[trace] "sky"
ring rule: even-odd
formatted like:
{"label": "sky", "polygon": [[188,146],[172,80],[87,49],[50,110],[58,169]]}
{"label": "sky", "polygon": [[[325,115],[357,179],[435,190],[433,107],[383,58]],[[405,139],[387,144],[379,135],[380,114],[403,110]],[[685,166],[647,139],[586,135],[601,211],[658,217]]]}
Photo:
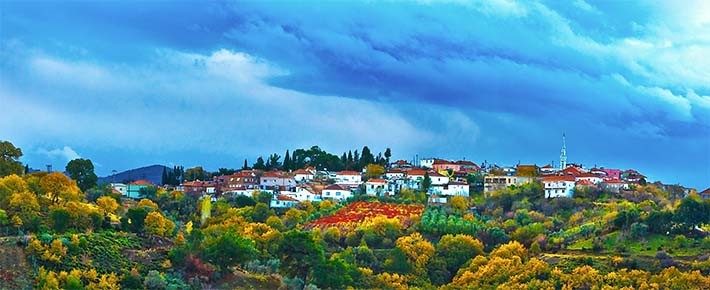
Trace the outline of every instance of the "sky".
{"label": "sky", "polygon": [[335,154],[368,146],[376,153],[391,147],[394,159],[412,159],[415,155],[510,165],[559,163],[562,133],[566,134],[568,162],[624,169],[634,168],[654,180],[704,189],[710,185],[710,1],[528,1],[496,0],[488,1],[140,1],[102,1],[57,3],[48,1],[0,1],[0,140],[9,140],[24,151],[22,161],[35,168],[63,168],[71,158],[91,158],[99,175],[154,164],[236,168],[261,156],[316,145]]}

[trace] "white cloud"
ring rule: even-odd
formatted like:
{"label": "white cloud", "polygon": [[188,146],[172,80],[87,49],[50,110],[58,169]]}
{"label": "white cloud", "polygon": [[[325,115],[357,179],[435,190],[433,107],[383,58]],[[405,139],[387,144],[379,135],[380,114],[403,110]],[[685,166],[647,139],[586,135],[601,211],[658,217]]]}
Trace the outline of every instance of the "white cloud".
{"label": "white cloud", "polygon": [[58,159],[60,158],[66,160],[67,162],[72,160],[81,158],[81,156],[71,148],[69,146],[65,146],[60,149],[56,149],[48,150],[43,148],[37,149],[37,153],[44,155],[52,159]]}

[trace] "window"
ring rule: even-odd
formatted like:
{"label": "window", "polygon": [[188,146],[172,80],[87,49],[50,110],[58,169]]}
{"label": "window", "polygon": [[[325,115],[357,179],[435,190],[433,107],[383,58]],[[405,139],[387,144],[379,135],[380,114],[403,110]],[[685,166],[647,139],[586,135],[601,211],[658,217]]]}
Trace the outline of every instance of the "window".
{"label": "window", "polygon": [[336,191],[336,196],[340,196],[341,194],[342,193],[338,191],[337,193]]}

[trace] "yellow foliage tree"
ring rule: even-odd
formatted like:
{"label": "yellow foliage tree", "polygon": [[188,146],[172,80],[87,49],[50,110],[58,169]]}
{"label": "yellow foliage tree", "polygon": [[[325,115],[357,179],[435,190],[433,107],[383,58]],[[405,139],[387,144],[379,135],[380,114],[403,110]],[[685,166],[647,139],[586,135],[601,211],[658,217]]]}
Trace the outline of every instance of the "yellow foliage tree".
{"label": "yellow foliage tree", "polygon": [[43,193],[51,200],[52,204],[58,204],[61,200],[62,202],[73,201],[77,201],[83,199],[83,194],[78,187],[75,182],[65,175],[58,172],[53,172],[48,174],[40,179],[40,187]]}
{"label": "yellow foliage tree", "polygon": [[108,196],[99,197],[96,201],[97,206],[101,209],[104,215],[111,213],[115,213],[118,209],[120,207],[118,203],[114,198]]}
{"label": "yellow foliage tree", "polygon": [[156,211],[159,211],[159,208],[157,204],[151,200],[149,199],[143,198],[138,202],[136,206],[139,207],[149,207]]}
{"label": "yellow foliage tree", "polygon": [[0,178],[0,207],[5,208],[9,202],[10,197],[15,193],[28,192],[29,188],[25,180],[17,175],[13,174],[5,177]]}
{"label": "yellow foliage tree", "polygon": [[172,235],[175,225],[170,219],[166,218],[158,212],[149,212],[145,219],[145,226],[146,232],[156,235],[163,236],[167,237]]}
{"label": "yellow foliage tree", "polygon": [[[27,191],[19,193],[14,193],[10,199],[7,213],[16,217],[20,219],[20,225],[29,221],[34,217],[38,215],[40,210],[40,205],[35,195]],[[13,217],[13,224],[19,221]]]}
{"label": "yellow foliage tree", "polygon": [[509,259],[515,256],[520,257],[524,261],[527,257],[527,251],[523,245],[516,241],[512,241],[508,243],[500,246],[492,251],[490,254],[491,257],[498,257],[506,259]]}
{"label": "yellow foliage tree", "polygon": [[366,174],[365,174],[367,178],[374,178],[382,176],[385,172],[385,168],[383,166],[376,164],[368,164],[366,167]]}
{"label": "yellow foliage tree", "polygon": [[416,232],[408,236],[404,236],[397,239],[395,245],[407,255],[408,260],[418,274],[423,274],[425,270],[425,265],[434,254],[435,250],[434,246],[430,242],[423,238],[423,236],[417,232]]}
{"label": "yellow foliage tree", "polygon": [[452,208],[457,210],[461,212],[465,211],[468,207],[468,202],[465,197],[461,196],[454,196],[450,199],[449,203]]}

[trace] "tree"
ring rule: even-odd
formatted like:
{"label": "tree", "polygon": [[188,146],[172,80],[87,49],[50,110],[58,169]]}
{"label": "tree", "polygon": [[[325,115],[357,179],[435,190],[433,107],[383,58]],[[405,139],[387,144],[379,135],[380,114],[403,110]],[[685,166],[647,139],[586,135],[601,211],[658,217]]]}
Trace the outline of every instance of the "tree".
{"label": "tree", "polygon": [[49,197],[53,204],[57,204],[60,200],[65,201],[80,200],[82,197],[79,189],[73,181],[63,174],[58,172],[53,172],[46,175],[40,179],[40,187],[43,193]]}
{"label": "tree", "polygon": [[17,175],[14,174],[0,178],[0,207],[5,207],[9,201],[9,199],[13,194],[18,193],[29,191],[29,187],[25,180]]}
{"label": "tree", "polygon": [[273,154],[272,154],[268,157],[266,165],[266,169],[269,170],[278,169],[281,165],[281,163],[279,161],[281,157],[281,156],[275,153]]}
{"label": "tree", "polygon": [[460,267],[464,265],[469,260],[479,255],[484,255],[483,248],[483,243],[476,239],[468,235],[463,234],[453,235],[448,234],[441,237],[439,242],[436,247],[436,256],[441,258],[445,263],[450,276],[447,277],[447,281],[451,280]]}
{"label": "tree", "polygon": [[383,166],[376,164],[368,164],[366,167],[366,177],[369,178],[374,178],[382,176],[385,172],[385,170]]}
{"label": "tree", "polygon": [[384,153],[386,165],[389,166],[390,162],[390,158],[392,154],[391,155],[391,150],[390,148],[386,148],[385,153]]}
{"label": "tree", "polygon": [[458,211],[458,212],[462,212],[466,210],[468,207],[468,202],[465,197],[461,196],[452,196],[449,202],[452,208]]}
{"label": "tree", "polygon": [[134,207],[129,209],[126,215],[130,223],[129,223],[128,227],[131,232],[139,233],[143,231],[145,223],[145,220],[149,212],[143,207]]}
{"label": "tree", "polygon": [[429,188],[431,187],[432,181],[430,177],[428,172],[425,172],[424,178],[422,182],[422,188],[424,192],[428,192]]}
{"label": "tree", "polygon": [[206,171],[200,166],[196,166],[185,171],[185,180],[187,181],[204,180],[206,179],[208,175]]}
{"label": "tree", "polygon": [[408,262],[414,268],[415,272],[422,274],[424,272],[425,266],[429,260],[434,254],[435,250],[434,246],[421,235],[417,232],[410,235],[398,238],[396,242],[396,247],[402,250],[406,254]]}
{"label": "tree", "polygon": [[264,160],[261,156],[257,158],[257,160],[252,167],[253,169],[258,170],[266,170],[266,166],[264,162]]}
{"label": "tree", "polygon": [[248,164],[247,158],[246,160],[245,158],[244,163],[242,169],[243,170],[247,170],[249,169]]}
{"label": "tree", "polygon": [[364,168],[369,164],[375,163],[375,159],[369,148],[366,146],[364,146],[358,163],[359,164],[358,171],[362,170]]}
{"label": "tree", "polygon": [[173,231],[175,226],[173,222],[158,212],[154,211],[147,214],[147,215],[144,221],[145,227],[146,232],[152,234],[167,237],[172,236]]}
{"label": "tree", "polygon": [[52,222],[52,226],[55,231],[59,233],[65,232],[71,222],[71,215],[66,209],[62,208],[54,208],[50,213],[50,217]]}
{"label": "tree", "polygon": [[22,169],[22,164],[18,159],[23,156],[21,149],[14,146],[11,142],[7,141],[2,141],[0,144],[0,177],[7,176],[13,174],[21,175],[23,170]]}
{"label": "tree", "polygon": [[678,223],[683,225],[687,228],[691,230],[695,227],[710,222],[710,213],[702,201],[698,200],[693,197],[688,197],[683,199],[678,207],[675,212],[674,217]]}
{"label": "tree", "polygon": [[287,171],[294,169],[296,169],[292,167],[291,160],[289,152],[289,150],[286,150],[286,152],[283,163],[283,169]]}
{"label": "tree", "polygon": [[15,193],[10,197],[9,202],[7,213],[13,217],[12,222],[16,224],[19,222],[20,225],[27,224],[39,215],[40,209],[40,205],[37,199],[36,195],[26,191],[19,193]]}
{"label": "tree", "polygon": [[117,201],[113,198],[108,196],[101,196],[103,197],[99,197],[96,201],[97,206],[102,210],[104,215],[106,215],[110,213],[115,213],[116,211],[120,206]]}
{"label": "tree", "polygon": [[96,186],[98,178],[94,171],[94,166],[91,160],[79,158],[70,161],[65,167],[66,171],[73,180],[75,180],[79,188],[83,191],[85,191]]}
{"label": "tree", "polygon": [[323,250],[313,239],[311,235],[307,232],[293,230],[286,233],[283,240],[278,249],[277,253],[281,261],[280,268],[280,272],[286,276],[300,278],[308,282],[308,278],[313,268],[319,265],[323,259]]}
{"label": "tree", "polygon": [[144,285],[146,289],[153,290],[162,289],[166,289],[167,285],[167,283],[165,279],[159,272],[155,270],[150,270],[144,280]]}
{"label": "tree", "polygon": [[267,220],[267,218],[274,215],[275,214],[273,209],[270,209],[268,205],[264,203],[260,202],[256,204],[252,213],[252,218],[254,222],[258,222],[263,223]]}
{"label": "tree", "polygon": [[206,260],[224,270],[225,270],[232,266],[238,265],[249,261],[256,257],[258,253],[252,240],[243,237],[233,232],[228,232],[215,238],[208,238],[204,243],[204,247],[203,254]]}

